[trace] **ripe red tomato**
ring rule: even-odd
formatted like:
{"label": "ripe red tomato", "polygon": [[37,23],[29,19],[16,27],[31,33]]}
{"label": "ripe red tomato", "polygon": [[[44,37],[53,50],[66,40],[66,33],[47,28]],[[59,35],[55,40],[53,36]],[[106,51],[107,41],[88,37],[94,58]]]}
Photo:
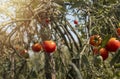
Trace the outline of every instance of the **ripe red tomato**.
{"label": "ripe red tomato", "polygon": [[120,28],[117,28],[117,33],[120,37]]}
{"label": "ripe red tomato", "polygon": [[25,49],[21,51],[20,54],[21,56],[25,58],[29,58],[29,55],[27,50]]}
{"label": "ripe red tomato", "polygon": [[56,43],[50,40],[46,40],[48,41],[44,41],[42,45],[45,52],[47,53],[51,53],[55,51],[56,47]]}
{"label": "ripe red tomato", "polygon": [[27,53],[29,52],[25,49],[21,51],[20,54],[21,55],[25,55],[23,54]]}
{"label": "ripe red tomato", "polygon": [[98,54],[98,48],[94,48],[93,51],[94,56],[95,55]]}
{"label": "ripe red tomato", "polygon": [[50,21],[51,20],[47,19],[44,21],[48,24]]}
{"label": "ripe red tomato", "polygon": [[98,35],[94,35],[90,37],[90,39],[89,43],[94,46],[99,46],[101,44],[102,40],[102,38]]}
{"label": "ripe red tomato", "polygon": [[32,50],[35,52],[39,52],[42,48],[41,44],[37,43],[32,45]]}
{"label": "ripe red tomato", "polygon": [[98,52],[98,49],[96,47],[94,50],[93,48],[93,52],[96,56],[96,54],[100,54],[102,56],[103,60],[107,59],[108,57],[108,50],[104,48],[101,48]]}
{"label": "ripe red tomato", "polygon": [[104,49],[106,48],[102,48],[99,50],[101,57],[102,55],[103,60],[107,59],[108,57],[108,50]]}
{"label": "ripe red tomato", "polygon": [[110,38],[106,45],[106,49],[111,52],[116,52],[119,47],[120,49],[120,41],[118,40],[115,39],[117,38],[112,38],[114,37]]}
{"label": "ripe red tomato", "polygon": [[78,24],[78,21],[76,20],[74,20],[74,24]]}

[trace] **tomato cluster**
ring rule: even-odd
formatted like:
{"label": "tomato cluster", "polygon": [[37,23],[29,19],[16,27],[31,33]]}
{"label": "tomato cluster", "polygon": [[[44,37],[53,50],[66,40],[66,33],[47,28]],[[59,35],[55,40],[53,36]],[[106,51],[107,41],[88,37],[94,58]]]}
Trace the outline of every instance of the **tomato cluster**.
{"label": "tomato cluster", "polygon": [[94,48],[93,51],[94,55],[100,54],[102,56],[103,60],[107,59],[108,57],[108,50],[106,48],[102,48],[98,49],[99,48]]}
{"label": "tomato cluster", "polygon": [[47,41],[43,41],[41,44],[37,43],[32,45],[32,50],[35,52],[39,52],[43,49],[46,53],[53,53],[56,49],[56,43],[55,42],[50,40],[45,40]]}
{"label": "tomato cluster", "polygon": [[101,47],[102,39],[99,35],[94,35],[90,37],[90,42],[89,40],[90,45],[92,45],[94,47],[93,50],[94,55],[98,54],[102,56],[103,60],[106,60],[108,58],[109,52],[116,52],[120,47],[120,41],[113,37],[110,38],[106,43],[104,47]]}
{"label": "tomato cluster", "polygon": [[[47,53],[49,54],[54,52],[56,50],[56,46],[57,47],[55,42],[50,40],[45,40],[47,41],[43,41],[40,45],[40,43],[36,43],[31,46],[33,47],[31,47],[33,52],[37,53],[41,51],[42,49]],[[29,54],[27,50],[25,49],[24,49],[20,51],[19,55],[25,58],[29,58]],[[19,48],[16,48],[17,51]]]}

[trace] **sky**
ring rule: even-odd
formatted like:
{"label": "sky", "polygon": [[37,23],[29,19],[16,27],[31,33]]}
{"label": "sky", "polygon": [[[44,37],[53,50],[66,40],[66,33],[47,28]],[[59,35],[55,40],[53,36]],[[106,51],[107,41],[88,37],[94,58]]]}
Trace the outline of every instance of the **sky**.
{"label": "sky", "polygon": [[7,0],[0,0],[0,23],[6,22],[7,21],[11,19],[7,17],[4,15],[4,12],[7,11],[9,12],[10,11],[13,12],[11,10],[13,9],[11,7],[7,7],[7,10],[6,9],[6,1],[9,1]]}

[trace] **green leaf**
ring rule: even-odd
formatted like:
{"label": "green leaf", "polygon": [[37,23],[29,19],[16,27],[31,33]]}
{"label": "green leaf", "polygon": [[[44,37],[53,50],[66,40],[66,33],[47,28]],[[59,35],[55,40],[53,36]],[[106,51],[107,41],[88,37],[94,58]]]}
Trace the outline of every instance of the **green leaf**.
{"label": "green leaf", "polygon": [[83,1],[75,1],[73,5],[72,4],[72,8],[76,8],[79,7],[84,4],[85,6],[85,2]]}
{"label": "green leaf", "polygon": [[62,6],[64,5],[64,1],[62,0],[55,0],[54,2],[59,5]]}
{"label": "green leaf", "polygon": [[25,79],[25,76],[23,75],[19,75],[19,78],[24,79]]}
{"label": "green leaf", "polygon": [[120,63],[116,63],[114,66],[114,68],[120,68]]}
{"label": "green leaf", "polygon": [[63,12],[67,12],[66,8],[62,6],[59,6],[58,9]]}
{"label": "green leaf", "polygon": [[118,50],[110,62],[111,67],[113,65],[119,60],[120,56],[120,49],[118,49]]}
{"label": "green leaf", "polygon": [[90,65],[88,59],[85,55],[82,55],[82,61],[86,66],[87,67],[91,66]]}
{"label": "green leaf", "polygon": [[32,71],[31,74],[32,79],[33,78],[37,78],[38,75],[37,75],[36,71]]}
{"label": "green leaf", "polygon": [[112,35],[107,35],[102,41],[101,47],[105,47],[107,43],[111,36]]}
{"label": "green leaf", "polygon": [[120,28],[120,23],[118,25]]}

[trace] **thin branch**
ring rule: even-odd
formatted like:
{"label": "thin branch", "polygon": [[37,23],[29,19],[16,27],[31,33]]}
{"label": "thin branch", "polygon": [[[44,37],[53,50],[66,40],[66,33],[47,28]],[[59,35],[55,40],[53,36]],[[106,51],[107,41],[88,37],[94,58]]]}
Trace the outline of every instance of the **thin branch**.
{"label": "thin branch", "polygon": [[83,79],[81,74],[79,70],[75,64],[71,62],[70,63],[71,67],[72,66],[76,73],[77,77],[77,79]]}

